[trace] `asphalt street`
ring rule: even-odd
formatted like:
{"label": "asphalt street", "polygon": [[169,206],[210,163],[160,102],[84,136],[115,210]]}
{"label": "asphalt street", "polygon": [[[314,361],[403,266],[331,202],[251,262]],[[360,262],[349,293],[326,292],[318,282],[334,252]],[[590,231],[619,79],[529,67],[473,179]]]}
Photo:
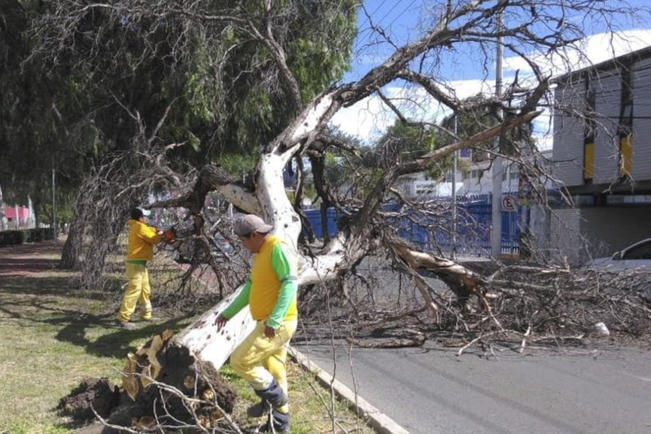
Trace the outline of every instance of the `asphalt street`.
{"label": "asphalt street", "polygon": [[343,342],[333,350],[333,345],[295,345],[309,358],[412,433],[651,433],[651,352],[635,349],[574,350],[561,352],[541,351],[521,355],[511,351],[498,353],[496,358],[486,359],[476,354],[467,354],[457,357],[455,352],[429,347],[392,350],[351,349]]}

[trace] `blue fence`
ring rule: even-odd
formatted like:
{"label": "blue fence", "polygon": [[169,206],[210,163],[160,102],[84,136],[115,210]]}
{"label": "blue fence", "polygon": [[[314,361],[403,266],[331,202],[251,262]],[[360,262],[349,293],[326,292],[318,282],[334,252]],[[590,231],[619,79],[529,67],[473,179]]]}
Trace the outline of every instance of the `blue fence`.
{"label": "blue fence", "polygon": [[[313,210],[306,210],[305,214],[309,221],[312,227],[314,234],[317,238],[323,238],[323,231],[321,221],[321,212],[318,208]],[[332,208],[328,208],[326,217],[327,219],[327,228],[329,236],[334,236],[337,232],[337,214],[336,209]]]}
{"label": "blue fence", "polygon": [[[456,253],[481,256],[490,254],[491,250],[490,235],[492,223],[492,206],[490,201],[471,201],[465,202],[459,201],[457,205],[456,237],[452,237],[452,214],[451,210],[433,217],[423,217],[416,214],[403,217],[396,223],[399,236],[412,242],[427,250],[439,250],[449,252],[454,248]],[[520,235],[520,223],[528,209],[520,208],[517,212],[501,212],[502,224],[501,249],[504,254],[517,254]]]}
{"label": "blue fence", "polygon": [[[422,213],[411,212],[401,217],[394,222],[399,236],[427,250],[439,250],[449,252],[454,248],[458,254],[481,256],[490,255],[491,250],[490,241],[490,234],[492,215],[491,195],[484,195],[471,198],[457,199],[457,225],[456,238],[453,244],[452,229],[451,199],[440,199],[437,204],[446,211],[437,213],[436,216],[428,216]],[[502,211],[502,254],[517,254],[522,223],[527,224],[529,217],[529,208],[520,206],[517,211],[509,212]],[[307,210],[305,213],[311,224],[316,237],[322,237],[321,218],[320,210]],[[328,232],[331,236],[337,233],[337,212],[333,209],[327,209]],[[388,211],[397,211],[397,205],[386,204],[384,208]]]}

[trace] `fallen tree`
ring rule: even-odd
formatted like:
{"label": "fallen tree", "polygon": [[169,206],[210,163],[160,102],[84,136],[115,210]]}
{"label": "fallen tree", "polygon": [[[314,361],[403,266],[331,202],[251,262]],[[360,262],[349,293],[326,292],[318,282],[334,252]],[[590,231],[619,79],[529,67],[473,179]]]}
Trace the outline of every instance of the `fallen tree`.
{"label": "fallen tree", "polygon": [[[203,211],[207,193],[215,191],[241,211],[260,215],[273,225],[275,234],[287,241],[300,255],[299,287],[304,287],[338,279],[351,270],[370,252],[380,247],[389,252],[395,264],[417,287],[431,319],[438,323],[459,319],[471,299],[476,301],[475,312],[480,312],[479,324],[492,324],[496,329],[478,335],[464,344],[470,345],[487,336],[510,331],[496,314],[504,297],[493,295],[495,288],[508,295],[512,290],[507,281],[478,273],[441,255],[412,246],[398,238],[382,208],[388,197],[400,196],[393,189],[399,177],[425,170],[461,149],[480,148],[492,157],[505,157],[525,166],[536,150],[533,144],[518,140],[540,112],[539,106],[547,102],[550,78],[531,57],[532,51],[562,53],[582,32],[563,17],[571,12],[586,16],[602,10],[599,0],[534,3],[529,2],[476,0],[441,3],[435,8],[434,25],[415,40],[395,49],[387,59],[355,82],[332,86],[304,104],[299,87],[274,25],[276,14],[286,10],[268,0],[258,12],[227,8],[216,14],[201,2],[183,3],[116,2],[109,4],[91,4],[79,9],[79,13],[100,8],[114,14],[164,20],[173,18],[208,30],[216,24],[225,25],[265,47],[278,71],[277,79],[292,109],[290,119],[278,135],[262,147],[251,183],[241,182],[218,165],[205,164],[179,196],[149,205],[155,208],[186,208],[194,220],[194,235],[205,240]],[[355,155],[346,143],[329,134],[326,127],[336,112],[376,94],[405,123],[419,123],[411,120],[383,92],[384,88],[398,78],[421,91],[454,113],[492,110],[491,120],[478,121],[480,131],[469,135],[458,134],[431,123],[421,123],[429,128],[439,128],[452,139],[447,144],[418,155],[402,155],[395,143],[379,143],[377,173],[368,177],[365,192],[346,199],[338,196],[334,187],[316,189],[325,203],[336,204],[346,216],[338,234],[321,247],[300,245],[302,226],[299,196],[292,203],[286,193],[283,172],[288,165],[295,164],[299,175],[298,193],[302,188],[304,155],[316,162],[324,160],[329,150],[336,149],[347,155]],[[152,372],[131,374],[131,382],[145,386],[142,380],[161,387],[171,394],[193,392],[184,402],[195,402],[208,389],[188,387],[182,392],[178,380],[196,377],[204,368],[219,369],[233,350],[252,329],[253,321],[245,309],[217,333],[215,320],[230,298],[209,310],[177,336],[169,340],[168,347],[177,349],[183,362],[171,366],[172,386],[164,386],[154,373],[160,360],[158,344],[155,351],[145,350]],[[470,103],[460,99],[446,87],[444,77],[434,77],[440,54],[461,44],[473,44],[479,50],[501,45],[520,57],[533,73],[525,80],[514,77],[504,93]],[[456,306],[439,299],[423,278],[433,275],[443,280],[456,295]],[[152,405],[151,392],[131,394],[130,408]],[[182,423],[206,427],[197,414],[189,412]],[[497,27],[497,16],[511,17],[502,27]],[[513,330],[526,341],[529,331]],[[512,146],[497,146],[508,138]],[[542,28],[537,25],[542,21],[552,24]],[[462,320],[467,330],[476,327]],[[314,179],[316,183],[325,183],[325,179]],[[138,364],[136,356],[129,364]],[[520,292],[527,286],[516,286]],[[402,207],[411,205],[401,200]],[[415,342],[422,342],[416,333]]]}

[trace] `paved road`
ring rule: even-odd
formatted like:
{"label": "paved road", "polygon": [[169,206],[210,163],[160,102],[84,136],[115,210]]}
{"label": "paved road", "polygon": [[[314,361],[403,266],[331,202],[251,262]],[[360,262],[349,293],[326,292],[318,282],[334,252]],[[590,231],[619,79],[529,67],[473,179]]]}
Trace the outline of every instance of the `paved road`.
{"label": "paved road", "polygon": [[[651,433],[651,352],[633,349],[588,351],[569,353],[539,352],[533,355],[499,354],[497,360],[486,360],[470,353],[457,358],[454,352],[429,348],[390,350],[353,349],[349,359],[346,346],[337,347],[335,376],[412,433]],[[297,345],[299,350],[332,374],[333,359],[330,345]]]}

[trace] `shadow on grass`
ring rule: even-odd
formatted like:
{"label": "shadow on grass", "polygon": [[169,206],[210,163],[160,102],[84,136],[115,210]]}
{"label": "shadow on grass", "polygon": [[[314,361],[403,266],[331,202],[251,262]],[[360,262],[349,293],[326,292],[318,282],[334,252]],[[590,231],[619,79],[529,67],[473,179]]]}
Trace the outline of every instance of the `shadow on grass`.
{"label": "shadow on grass", "polygon": [[[55,325],[64,325],[57,334],[55,339],[84,347],[88,353],[104,357],[125,357],[128,352],[133,349],[131,344],[133,340],[152,336],[168,329],[177,332],[181,327],[180,323],[192,316],[190,315],[179,317],[162,322],[136,322],[137,328],[133,330],[126,330],[115,324],[113,320],[108,321],[90,315],[85,318],[64,317],[46,321]],[[113,331],[99,336],[95,341],[91,341],[86,338],[86,329],[91,326],[105,326]]]}
{"label": "shadow on grass", "polygon": [[48,271],[56,268],[59,262],[59,259],[35,258],[15,258],[3,257],[0,266],[0,274],[4,277],[10,276],[18,270],[21,273],[28,273]]}
{"label": "shadow on grass", "polygon": [[46,296],[66,296],[97,300],[103,300],[121,292],[121,287],[122,281],[117,278],[108,278],[104,289],[81,289],[76,287],[74,278],[67,276],[50,276],[46,277],[40,276],[33,277],[21,276],[12,276],[2,282],[0,288],[0,292],[23,295]]}
{"label": "shadow on grass", "polygon": [[[29,277],[21,276],[2,282],[0,289],[0,312],[3,316],[30,323],[51,325],[56,333],[55,339],[82,347],[90,354],[105,357],[125,357],[128,351],[132,350],[132,341],[152,336],[166,329],[176,332],[183,327],[180,325],[195,314],[186,313],[162,322],[135,321],[136,329],[128,330],[121,327],[115,322],[115,310],[122,296],[121,290],[84,290],[70,287],[70,276]],[[96,314],[84,312],[79,299],[105,302],[109,312]],[[87,336],[92,329],[97,338],[91,341]],[[51,297],[64,298],[58,300]]]}

